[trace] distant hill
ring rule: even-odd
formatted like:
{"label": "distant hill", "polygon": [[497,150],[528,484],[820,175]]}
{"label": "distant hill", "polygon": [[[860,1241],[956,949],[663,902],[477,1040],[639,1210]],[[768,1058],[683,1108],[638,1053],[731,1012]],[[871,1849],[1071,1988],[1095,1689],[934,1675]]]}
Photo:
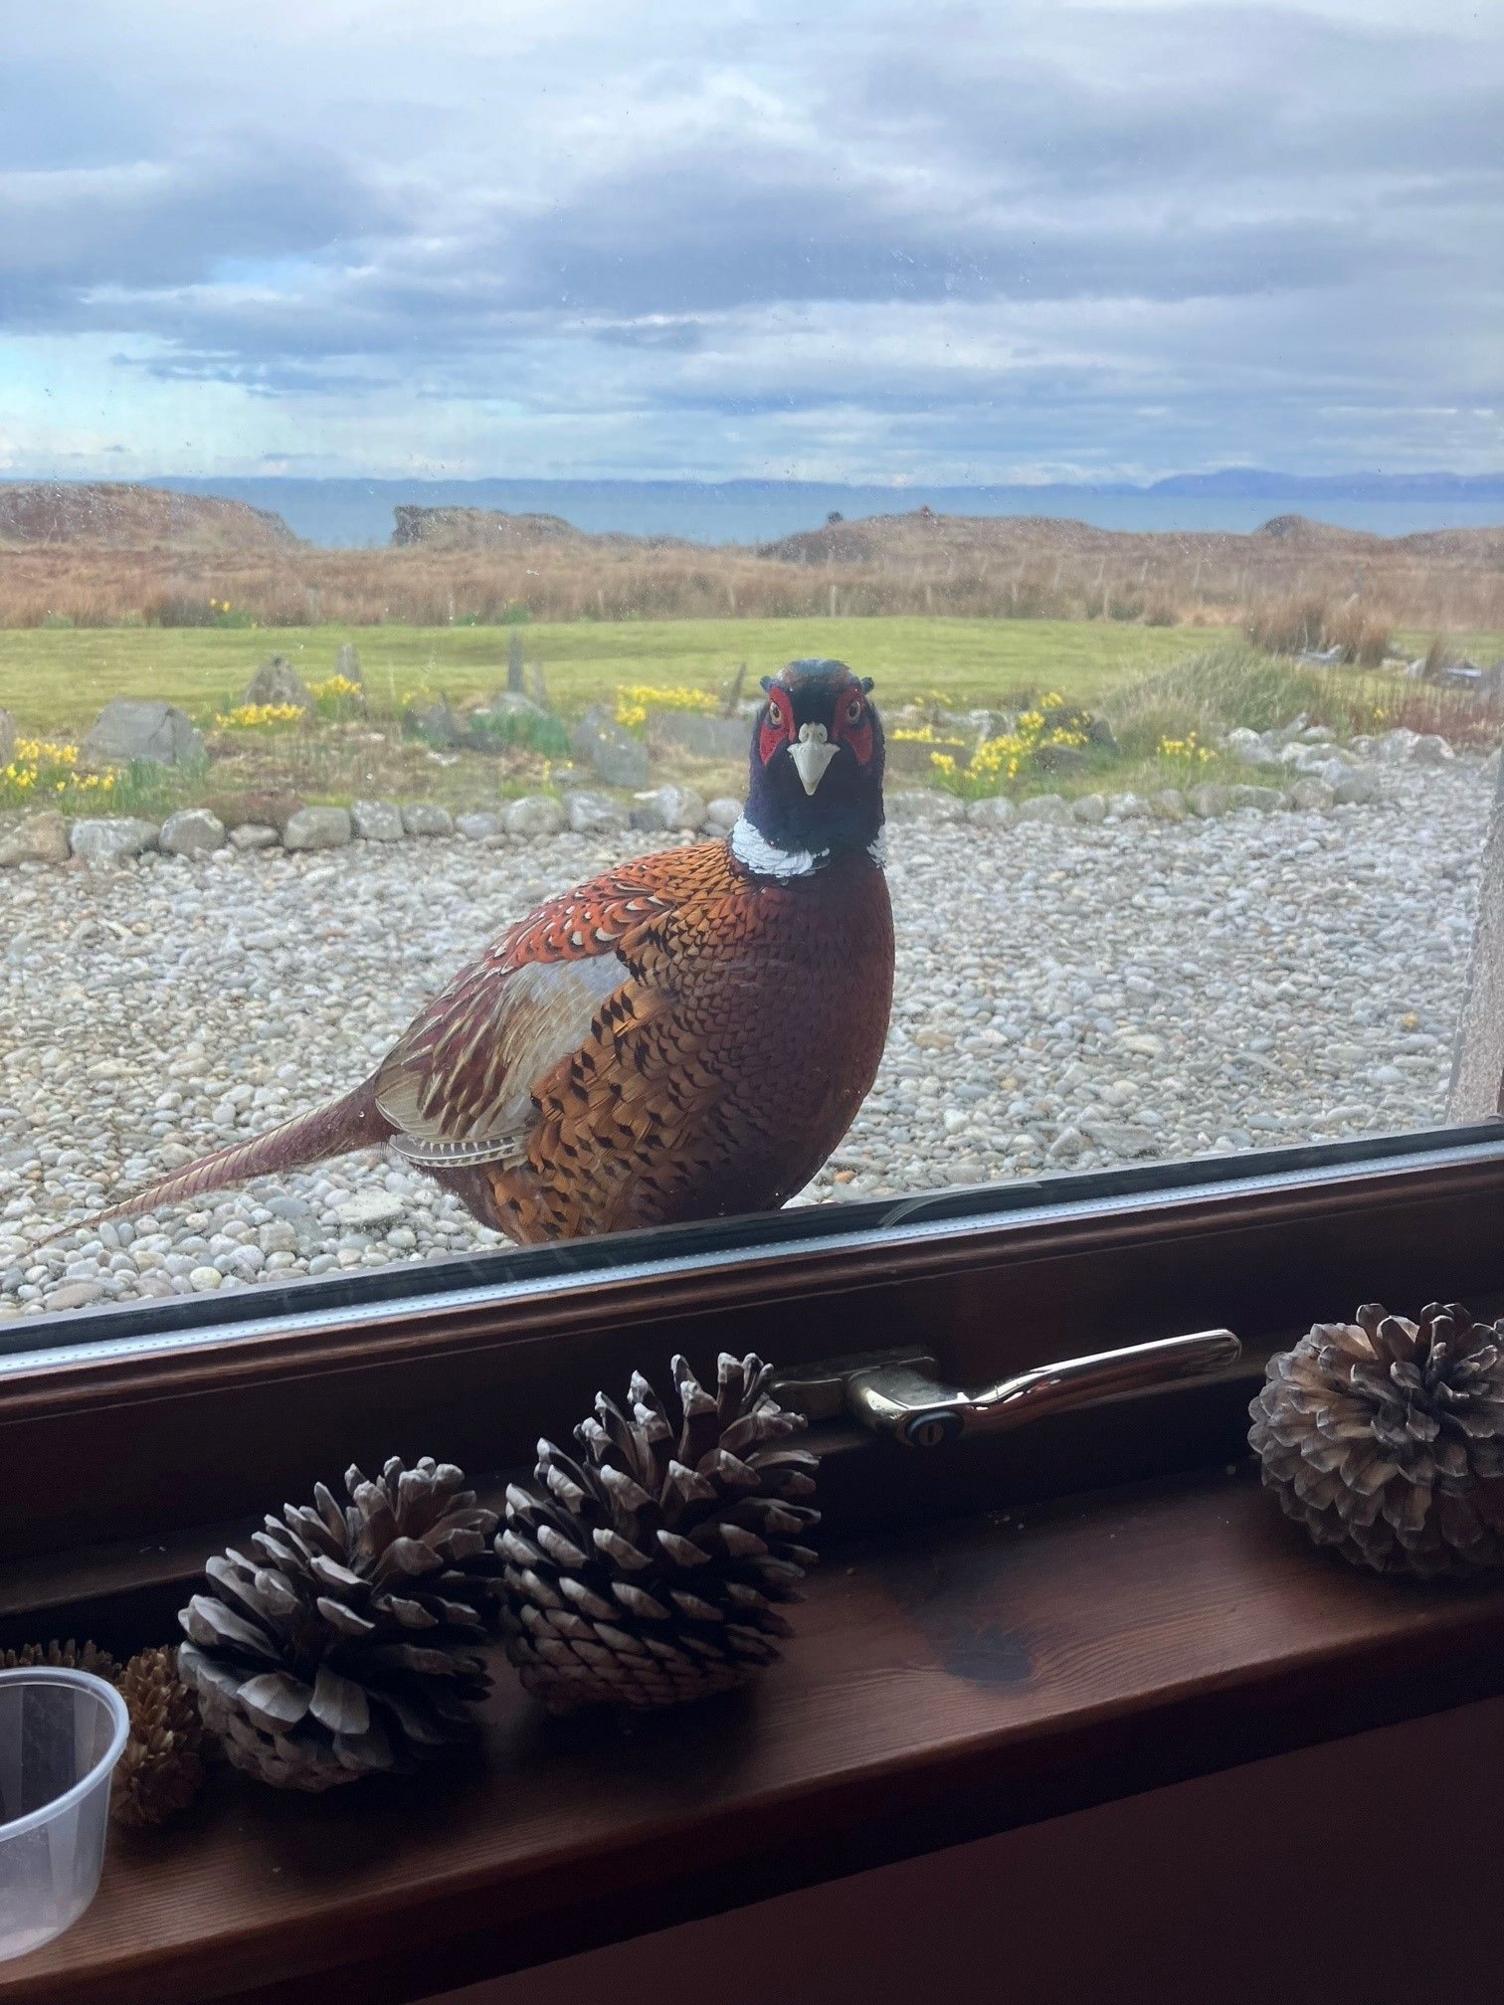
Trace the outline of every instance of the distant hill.
{"label": "distant hill", "polygon": [[691,545],[681,539],[662,536],[636,536],[621,532],[589,532],[553,514],[521,513],[467,506],[401,506],[394,507],[393,547],[419,547],[439,551],[470,551],[488,549],[512,551],[573,546],[581,551],[689,549]]}
{"label": "distant hill", "polygon": [[199,554],[261,553],[302,547],[280,516],[242,501],[181,493],[130,483],[34,483],[0,484],[0,547],[29,549],[60,546],[104,550],[151,550],[166,546],[180,552]]}

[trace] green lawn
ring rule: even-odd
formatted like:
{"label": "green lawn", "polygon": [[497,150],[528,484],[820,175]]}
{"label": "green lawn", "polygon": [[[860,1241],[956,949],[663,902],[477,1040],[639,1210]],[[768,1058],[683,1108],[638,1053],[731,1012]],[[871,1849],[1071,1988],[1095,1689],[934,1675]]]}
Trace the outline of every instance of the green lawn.
{"label": "green lawn", "polygon": [[[1160,629],[1101,623],[874,618],[843,620],[721,620],[534,625],[521,629],[527,662],[542,664],[552,699],[566,713],[577,713],[625,683],[716,688],[744,661],[753,679],[798,654],[831,654],[876,677],[878,701],[891,705],[936,690],[962,705],[989,703],[1031,687],[1042,693],[1053,688],[1088,706],[1117,683],[1195,652],[1222,635],[1192,628]],[[150,629],[0,630],[0,707],[12,711],[24,731],[76,738],[108,698],[125,695],[169,699],[201,721],[240,696],[255,667],[273,651],[287,654],[310,682],[332,674],[337,648],[346,640],[358,646],[371,698],[383,708],[420,689],[444,693],[456,701],[504,686],[509,632],[499,628],[322,627],[285,630]]]}

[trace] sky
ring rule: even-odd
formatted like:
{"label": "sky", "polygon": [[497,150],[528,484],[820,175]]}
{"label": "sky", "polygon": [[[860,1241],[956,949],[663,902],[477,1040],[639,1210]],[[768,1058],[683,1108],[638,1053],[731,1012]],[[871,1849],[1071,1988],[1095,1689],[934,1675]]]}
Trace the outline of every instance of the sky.
{"label": "sky", "polygon": [[1504,469],[1504,1],[1320,0],[1315,5],[909,4],[864,0],[280,0],[0,0],[0,474],[130,478],[149,473],[779,479],[970,483],[1129,478],[1252,464],[1309,473]]}

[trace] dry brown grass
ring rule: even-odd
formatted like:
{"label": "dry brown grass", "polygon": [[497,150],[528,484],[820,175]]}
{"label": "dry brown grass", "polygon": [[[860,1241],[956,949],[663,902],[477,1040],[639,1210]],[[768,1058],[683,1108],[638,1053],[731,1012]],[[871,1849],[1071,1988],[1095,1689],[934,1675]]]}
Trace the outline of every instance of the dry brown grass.
{"label": "dry brown grass", "polygon": [[758,551],[664,546],[628,539],[545,538],[522,547],[332,551],[303,546],[189,550],[167,541],[128,551],[75,544],[0,547],[0,627],[204,623],[215,600],[255,625],[490,625],[516,619],[548,621],[878,615],[1129,621],[1152,625],[1239,626],[1286,652],[1340,641],[1351,660],[1379,659],[1392,626],[1482,632],[1504,628],[1504,530],[1382,540],[1305,524],[1247,535],[1125,534],[1065,521],[910,517],[835,525]]}

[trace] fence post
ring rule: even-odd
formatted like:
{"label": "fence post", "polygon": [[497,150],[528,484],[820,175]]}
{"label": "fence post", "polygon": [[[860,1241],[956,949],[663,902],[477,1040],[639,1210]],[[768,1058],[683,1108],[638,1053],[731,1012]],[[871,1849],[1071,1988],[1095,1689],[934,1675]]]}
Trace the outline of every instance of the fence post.
{"label": "fence post", "polygon": [[514,626],[509,632],[508,645],[507,690],[513,693],[524,693],[524,677],[523,641],[520,629]]}
{"label": "fence post", "polygon": [[1455,1045],[1446,1116],[1449,1126],[1491,1119],[1504,1111],[1504,761],[1501,757],[1484,846],[1474,938],[1467,985]]}

